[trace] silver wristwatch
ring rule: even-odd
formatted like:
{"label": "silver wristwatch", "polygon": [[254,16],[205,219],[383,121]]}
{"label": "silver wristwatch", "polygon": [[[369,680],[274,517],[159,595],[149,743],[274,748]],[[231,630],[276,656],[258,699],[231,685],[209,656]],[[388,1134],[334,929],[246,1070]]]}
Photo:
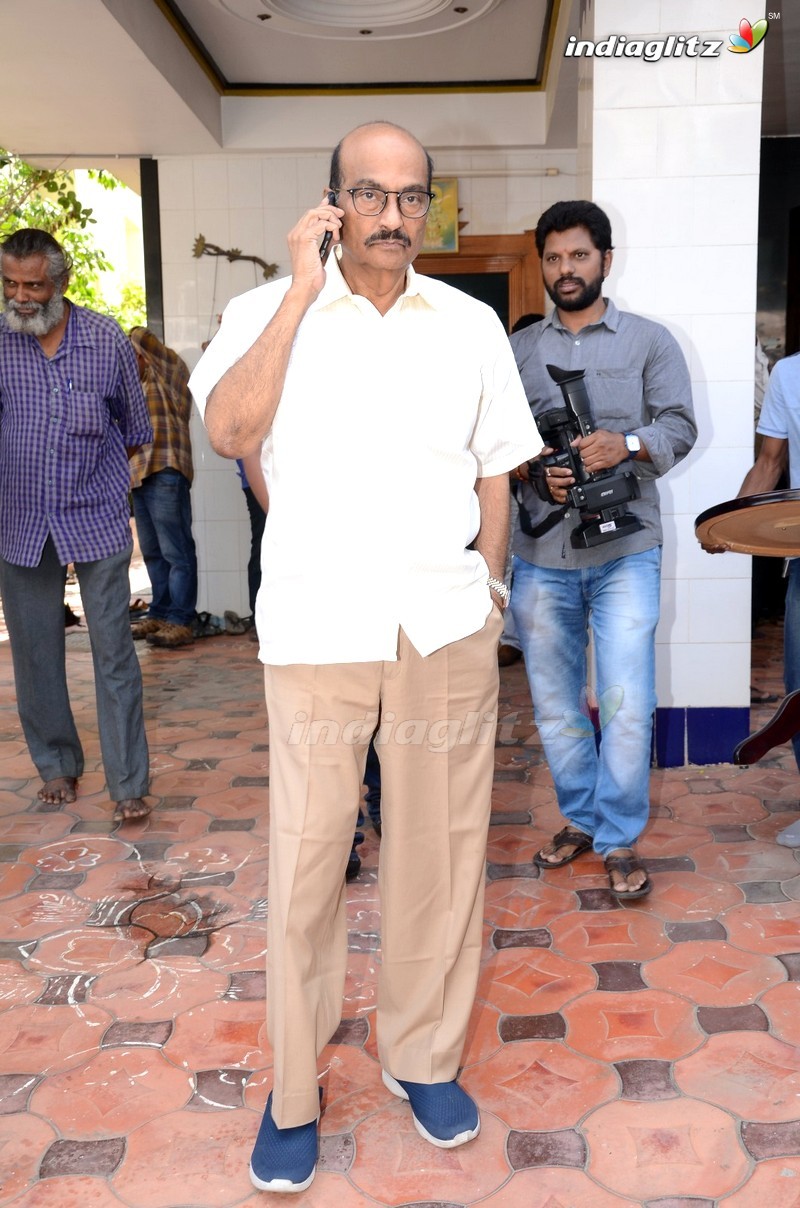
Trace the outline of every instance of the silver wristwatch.
{"label": "silver wristwatch", "polygon": [[505,611],[510,599],[510,591],[508,587],[502,580],[490,576],[487,581],[489,588],[495,592],[502,602],[502,607]]}
{"label": "silver wristwatch", "polygon": [[636,434],[626,433],[624,436],[627,452],[628,459],[634,459],[641,449],[641,440]]}

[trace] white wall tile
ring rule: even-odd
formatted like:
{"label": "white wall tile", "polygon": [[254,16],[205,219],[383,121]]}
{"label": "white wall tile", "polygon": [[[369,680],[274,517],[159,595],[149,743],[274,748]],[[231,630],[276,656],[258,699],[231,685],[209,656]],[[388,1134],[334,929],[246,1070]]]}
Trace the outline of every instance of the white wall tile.
{"label": "white wall tile", "polygon": [[659,645],[656,649],[656,663],[659,707],[743,707],[749,704],[750,662],[750,642],[737,643],[672,643],[668,646]]}
{"label": "white wall tile", "polygon": [[755,298],[754,293],[748,299],[740,298],[741,304],[749,300],[751,309],[737,314],[716,315],[710,314],[695,316],[691,322],[692,353],[690,363],[690,371],[693,379],[714,380],[748,380],[753,371],[755,328]]}
{"label": "white wall tile", "polygon": [[653,178],[659,174],[660,167],[659,144],[659,125],[662,119],[660,110],[637,108],[628,110],[611,110],[595,111],[593,127],[594,161],[600,175],[610,178],[611,174],[602,165],[613,165],[615,178]]}
{"label": "white wall tile", "polygon": [[594,11],[594,40],[599,40],[613,33],[623,33],[627,35],[640,35],[659,28],[661,12],[661,0],[638,0],[634,5],[628,0],[595,0]]}
{"label": "white wall tile", "polygon": [[161,210],[176,209],[183,209],[194,204],[194,182],[193,159],[158,159],[158,170],[159,202]]}
{"label": "white wall tile", "polygon": [[759,194],[758,176],[752,173],[694,177],[692,183],[694,196],[691,222],[684,227],[683,234],[687,242],[694,245],[728,245],[726,253],[735,260],[743,233],[748,232],[748,242],[753,241],[757,233]]}
{"label": "white wall tile", "polygon": [[652,180],[595,178],[593,197],[610,216],[615,247],[671,247],[683,249],[686,245],[686,232],[690,229],[694,211],[693,181],[679,178],[659,181],[658,187],[654,188]]}
{"label": "white wall tile", "polygon": [[[657,63],[648,61],[643,57],[628,57],[609,59],[595,57],[594,88],[595,106],[599,109],[685,105],[692,105],[696,98],[697,59],[687,57],[665,58]],[[650,31],[642,34],[645,44],[663,41],[662,37]],[[642,40],[628,35],[628,42]]]}
{"label": "white wall tile", "polygon": [[232,210],[254,207],[261,209],[263,205],[262,162],[260,156],[232,157],[227,163],[230,206]]}
{"label": "white wall tile", "polygon": [[756,104],[718,105],[683,108],[663,108],[657,113],[658,127],[658,176],[730,175],[735,172],[758,175],[760,151],[760,106]]}
{"label": "white wall tile", "polygon": [[230,204],[228,184],[228,157],[221,156],[196,159],[194,163],[194,178],[195,204],[198,210],[228,209]]}
{"label": "white wall tile", "polygon": [[689,584],[689,640],[694,643],[749,643],[751,627],[751,600],[750,581],[745,579],[707,580],[696,578]]}
{"label": "white wall tile", "polygon": [[689,581],[665,577],[662,573],[660,618],[656,636],[656,644],[669,644],[673,642],[687,642],[689,638]]}

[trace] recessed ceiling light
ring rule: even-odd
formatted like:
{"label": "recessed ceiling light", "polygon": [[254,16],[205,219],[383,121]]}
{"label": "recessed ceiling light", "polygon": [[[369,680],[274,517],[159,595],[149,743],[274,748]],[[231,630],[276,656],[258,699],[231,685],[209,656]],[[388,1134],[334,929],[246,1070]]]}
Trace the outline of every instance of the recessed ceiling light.
{"label": "recessed ceiling light", "polygon": [[472,22],[478,21],[511,0],[468,0],[467,4],[455,0],[206,0],[212,4],[246,21],[262,23],[270,17],[272,33],[331,39],[355,40],[363,36],[370,36],[375,40],[409,39],[450,32]]}

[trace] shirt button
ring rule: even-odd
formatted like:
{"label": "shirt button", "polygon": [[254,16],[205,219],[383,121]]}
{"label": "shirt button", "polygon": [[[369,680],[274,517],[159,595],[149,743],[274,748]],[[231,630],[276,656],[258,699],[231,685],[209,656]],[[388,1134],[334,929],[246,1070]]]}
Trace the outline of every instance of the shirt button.
{"label": "shirt button", "polygon": [[581,341],[579,340],[575,340],[575,345],[578,346],[580,345]]}

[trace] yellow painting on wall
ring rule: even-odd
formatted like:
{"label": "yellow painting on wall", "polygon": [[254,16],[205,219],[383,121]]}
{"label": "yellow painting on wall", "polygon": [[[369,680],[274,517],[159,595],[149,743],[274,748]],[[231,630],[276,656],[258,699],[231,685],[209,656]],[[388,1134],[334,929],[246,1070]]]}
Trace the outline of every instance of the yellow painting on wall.
{"label": "yellow painting on wall", "polygon": [[436,178],[432,181],[431,190],[434,195],[427,218],[425,238],[421,253],[458,253],[458,178]]}

